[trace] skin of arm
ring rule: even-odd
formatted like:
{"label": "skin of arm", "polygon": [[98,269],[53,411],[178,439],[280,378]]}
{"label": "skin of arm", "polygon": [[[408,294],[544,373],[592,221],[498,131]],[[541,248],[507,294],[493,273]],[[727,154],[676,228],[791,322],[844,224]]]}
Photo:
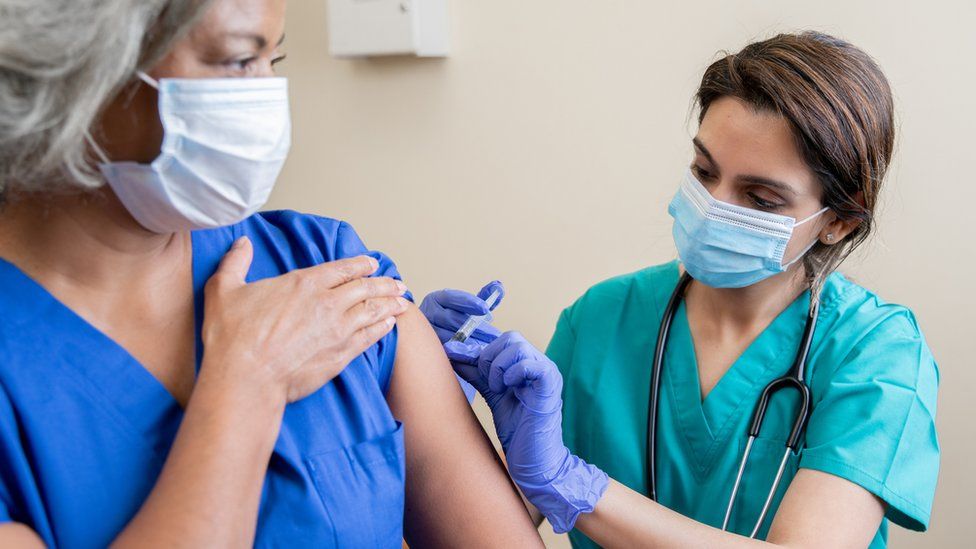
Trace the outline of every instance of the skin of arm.
{"label": "skin of arm", "polygon": [[398,318],[399,335],[393,376],[387,398],[394,415],[403,423],[407,453],[407,479],[404,527],[406,540],[413,547],[544,547],[536,529],[505,469],[463,395],[439,341],[426,320],[416,307],[412,307]]}
{"label": "skin of arm", "polygon": [[44,543],[36,533],[29,527],[23,524],[10,522],[0,525],[0,542],[5,547],[9,547],[13,549],[41,549],[45,547]]}
{"label": "skin of arm", "polygon": [[792,481],[776,514],[766,541],[754,540],[697,522],[665,507],[613,480],[592,514],[581,515],[575,526],[603,547],[700,547],[759,548],[764,547],[813,548],[817,547],[862,548],[868,546],[878,529],[885,511],[884,503],[865,489],[842,478],[815,470],[801,469]]}
{"label": "skin of arm", "polygon": [[[532,521],[536,528],[540,527],[545,518],[539,510],[519,491],[519,495],[521,498],[525,507],[529,514]],[[507,469],[507,462],[503,453],[498,453],[499,457]]]}

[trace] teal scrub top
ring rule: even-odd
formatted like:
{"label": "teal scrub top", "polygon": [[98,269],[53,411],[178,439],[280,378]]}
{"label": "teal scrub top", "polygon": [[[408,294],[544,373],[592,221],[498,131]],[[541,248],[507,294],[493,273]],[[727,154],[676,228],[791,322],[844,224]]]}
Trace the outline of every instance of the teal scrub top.
{"label": "teal scrub top", "polygon": [[[812,410],[801,455],[790,457],[782,482],[758,537],[764,539],[780,502],[799,467],[818,470],[849,480],[882,499],[888,508],[870,548],[886,547],[888,520],[918,532],[927,529],[938,474],[940,450],[935,427],[936,400],[939,377],[936,363],[909,309],[886,302],[836,272],[827,278],[821,297],[821,309],[808,363],[807,378],[812,394]],[[562,313],[547,353],[564,375],[564,439],[570,450],[632,489],[647,495],[645,452],[651,367],[657,333],[668,300],[680,277],[677,261],[611,279],[595,286]],[[658,432],[658,499],[663,505],[705,524],[720,528],[746,439],[748,424],[760,392],[767,383],[786,373],[795,357],[809,304],[808,291],[787,307],[743,353],[702,402],[694,347],[683,303],[677,311],[666,352],[661,385]],[[781,393],[771,404],[762,433],[755,442],[728,529],[748,536],[756,521],[781,460],[796,404],[793,394]],[[574,547],[597,547],[576,529],[569,534]]]}

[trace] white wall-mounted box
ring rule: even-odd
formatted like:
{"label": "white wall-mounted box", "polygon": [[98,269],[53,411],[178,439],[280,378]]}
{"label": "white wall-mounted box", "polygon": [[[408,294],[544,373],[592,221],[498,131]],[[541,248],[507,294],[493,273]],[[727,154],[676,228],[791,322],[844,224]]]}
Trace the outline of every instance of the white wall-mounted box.
{"label": "white wall-mounted box", "polygon": [[414,55],[422,57],[445,57],[448,53],[448,29],[447,0],[328,0],[328,26],[330,53],[337,57],[356,57],[390,55]]}

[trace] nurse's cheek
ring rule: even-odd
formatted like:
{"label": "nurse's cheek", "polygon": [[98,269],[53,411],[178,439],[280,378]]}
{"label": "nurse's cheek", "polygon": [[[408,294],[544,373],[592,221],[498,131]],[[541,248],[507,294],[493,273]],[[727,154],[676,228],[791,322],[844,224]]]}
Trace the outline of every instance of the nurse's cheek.
{"label": "nurse's cheek", "polygon": [[351,361],[391,331],[398,316],[407,310],[408,303],[402,296],[407,289],[402,282],[386,277],[367,278],[379,268],[375,260],[365,256],[335,261],[249,284],[244,281],[253,253],[250,241],[243,237],[235,243],[206,287],[204,321],[202,333],[205,351],[200,373],[230,383],[245,384],[269,397],[291,402],[311,394],[333,378]]}

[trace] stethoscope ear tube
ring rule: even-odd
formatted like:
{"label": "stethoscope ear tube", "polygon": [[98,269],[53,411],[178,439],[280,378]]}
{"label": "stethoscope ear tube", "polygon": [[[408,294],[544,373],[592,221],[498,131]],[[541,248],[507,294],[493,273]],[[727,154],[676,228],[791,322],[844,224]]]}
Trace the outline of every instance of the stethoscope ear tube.
{"label": "stethoscope ear tube", "polygon": [[658,404],[660,391],[660,381],[665,350],[675,312],[682,298],[687,287],[692,280],[691,276],[686,271],[680,278],[677,286],[671,296],[664,313],[658,333],[652,367],[651,383],[648,410],[648,428],[646,446],[647,492],[650,500],[657,501],[656,484],[656,433]]}

